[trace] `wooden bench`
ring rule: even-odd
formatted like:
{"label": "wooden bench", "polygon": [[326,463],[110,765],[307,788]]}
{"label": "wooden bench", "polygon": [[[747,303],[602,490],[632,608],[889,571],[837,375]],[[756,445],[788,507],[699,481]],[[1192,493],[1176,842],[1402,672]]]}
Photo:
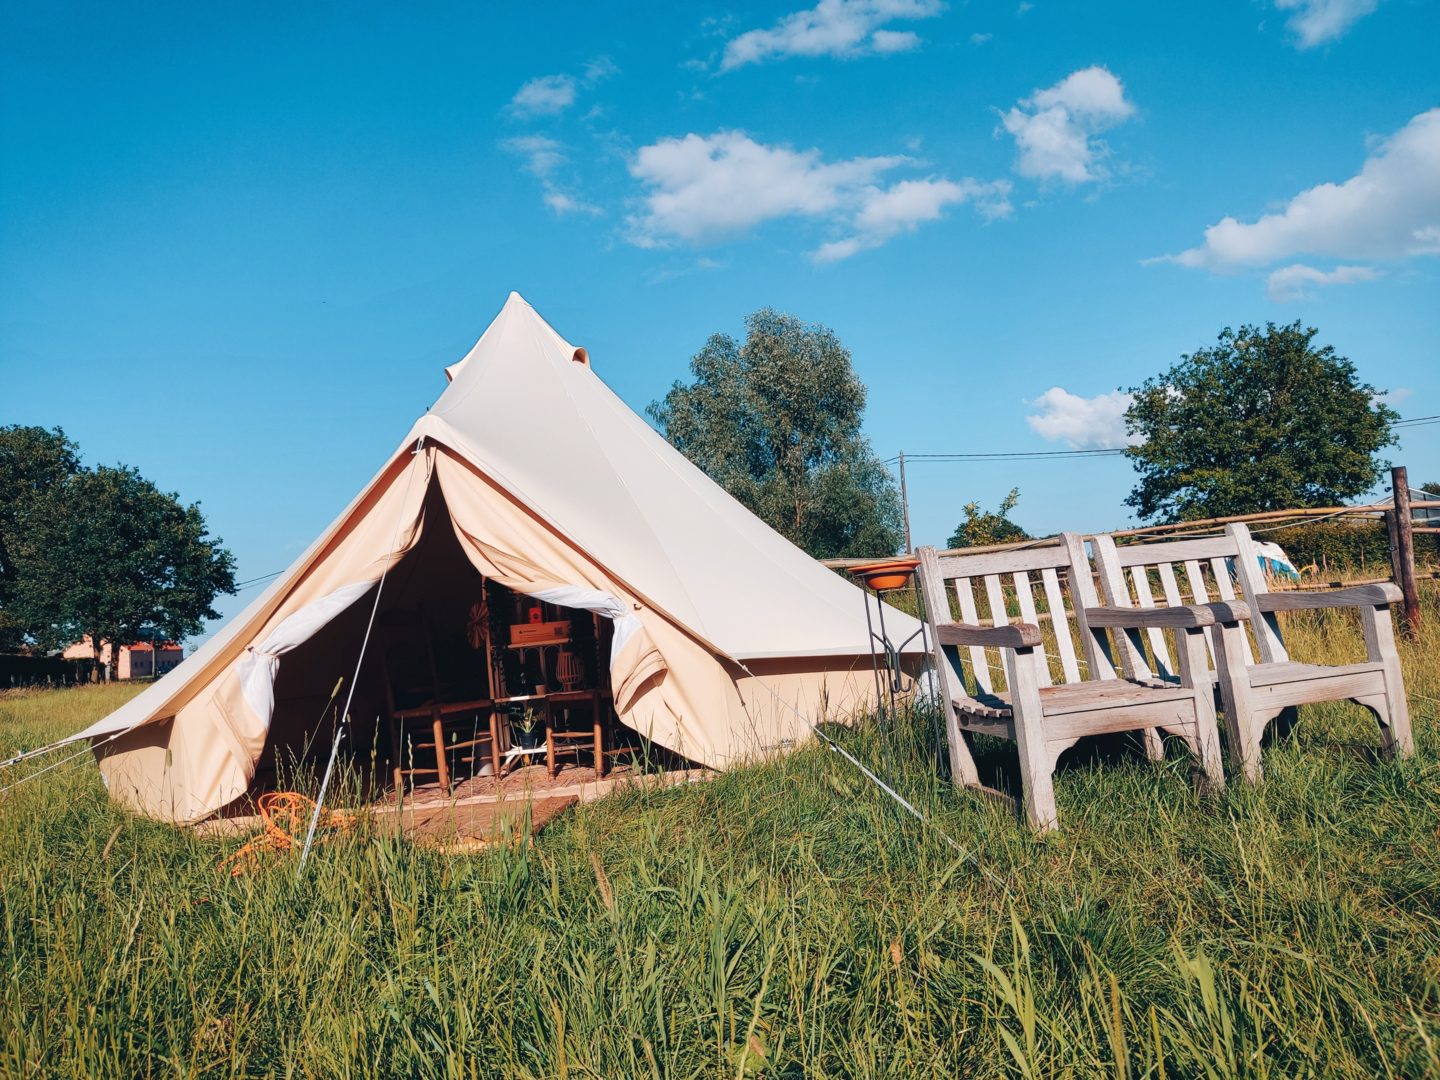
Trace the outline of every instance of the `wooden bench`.
{"label": "wooden bench", "polygon": [[[1033,827],[1044,832],[1059,825],[1052,780],[1058,757],[1084,736],[1139,730],[1158,740],[1161,730],[1182,737],[1199,762],[1204,785],[1217,788],[1224,784],[1212,691],[1205,680],[1204,630],[1216,621],[1209,608],[1173,608],[1160,611],[1100,606],[1080,536],[1065,533],[1058,545],[970,555],[939,555],[932,547],[919,548],[920,574],[948,741],[952,777],[957,785],[981,786],[966,736],[977,733],[1010,739],[1018,745],[1026,816]],[[1115,669],[1105,630],[1138,628],[1173,634],[1182,670],[1177,684],[1127,678]],[[971,679],[963,677],[961,649],[967,653]],[[952,621],[951,595],[961,620]],[[1009,607],[1012,601],[1019,619],[1012,622]]]}
{"label": "wooden bench", "polygon": [[[1402,595],[1392,584],[1368,585],[1333,591],[1273,590],[1262,572],[1249,531],[1244,524],[1230,524],[1223,535],[1120,547],[1108,534],[1090,538],[1107,606],[1152,610],[1205,604],[1215,615],[1215,625],[1206,631],[1208,679],[1217,685],[1225,716],[1231,758],[1249,782],[1261,779],[1260,743],[1268,724],[1288,709],[1311,703],[1351,700],[1372,711],[1380,725],[1382,751],[1391,756],[1413,753],[1413,736],[1388,606]],[[1278,612],[1326,608],[1358,608],[1367,652],[1365,663],[1337,666],[1294,662],[1286,651],[1277,617]],[[1147,631],[1148,641],[1135,629],[1119,635],[1121,667],[1130,678],[1176,680],[1179,676],[1162,639]],[[1244,629],[1247,623],[1253,631],[1255,649]]]}

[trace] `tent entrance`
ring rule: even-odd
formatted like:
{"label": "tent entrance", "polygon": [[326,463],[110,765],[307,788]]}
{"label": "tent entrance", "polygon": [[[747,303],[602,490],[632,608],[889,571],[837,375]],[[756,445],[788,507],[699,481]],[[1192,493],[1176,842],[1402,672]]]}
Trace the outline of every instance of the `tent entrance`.
{"label": "tent entrance", "polygon": [[[543,766],[549,780],[568,767],[600,776],[629,749],[639,752],[639,737],[618,723],[613,709],[608,659],[614,630],[608,618],[523,595],[483,577],[462,551],[438,485],[433,483],[425,499],[421,538],[386,577],[350,707],[351,722],[341,748],[351,793],[368,800],[396,788],[445,796],[459,789],[492,786],[523,768],[534,782],[534,766]],[[295,776],[323,769],[375,601],[374,585],[307,640],[283,656],[274,685],[274,707],[267,740],[245,799],[296,784]]]}

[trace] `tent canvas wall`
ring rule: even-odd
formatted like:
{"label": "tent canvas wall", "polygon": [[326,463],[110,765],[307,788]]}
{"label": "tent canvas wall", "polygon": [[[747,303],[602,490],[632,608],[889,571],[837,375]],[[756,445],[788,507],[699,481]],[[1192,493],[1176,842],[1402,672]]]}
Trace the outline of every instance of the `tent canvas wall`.
{"label": "tent canvas wall", "polygon": [[[619,719],[651,740],[689,759],[716,768],[797,744],[824,715],[839,719],[874,702],[867,630],[859,591],[798,549],[736,502],[619,400],[591,370],[587,353],[563,339],[514,293],[468,355],[447,370],[450,384],[358,496],[292,566],[171,674],[75,738],[91,738],[112,796],[150,815],[177,823],[202,819],[244,794],[266,749],[277,707],[277,680],[304,686],[303,698],[351,673],[377,593],[393,598],[406,587],[398,568],[410,557],[429,564],[425,537],[438,529],[476,571],[510,589],[559,605],[596,612],[614,623],[609,676]],[[893,637],[901,641],[919,627],[914,619],[892,608],[885,616]]]}

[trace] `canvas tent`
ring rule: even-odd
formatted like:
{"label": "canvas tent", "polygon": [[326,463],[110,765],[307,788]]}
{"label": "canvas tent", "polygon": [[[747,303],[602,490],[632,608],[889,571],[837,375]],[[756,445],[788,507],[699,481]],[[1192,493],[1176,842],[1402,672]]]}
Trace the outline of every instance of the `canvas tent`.
{"label": "canvas tent", "polygon": [[[76,736],[91,739],[112,796],[157,819],[198,821],[244,795],[277,732],[315,722],[315,702],[354,667],[373,611],[421,588],[443,598],[448,580],[477,573],[516,592],[600,615],[614,623],[608,673],[619,720],[677,754],[715,769],[799,742],[824,715],[841,718],[874,698],[864,611],[856,588],[821,566],[743,508],[633,413],[591,370],[586,352],[562,339],[518,294],[513,294],[469,354],[446,371],[450,384],[363,490],[294,564],[178,668],[117,711]],[[892,608],[886,618],[893,637],[905,639],[919,624]],[[351,714],[358,719],[374,709],[359,683]]]}

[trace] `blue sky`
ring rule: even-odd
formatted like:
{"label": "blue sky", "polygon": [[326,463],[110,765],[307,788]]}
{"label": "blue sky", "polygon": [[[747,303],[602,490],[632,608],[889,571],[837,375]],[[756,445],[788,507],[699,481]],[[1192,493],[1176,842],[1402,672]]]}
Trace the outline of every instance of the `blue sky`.
{"label": "blue sky", "polygon": [[[712,331],[739,332],[743,314],[769,304],[836,329],[872,390],[866,427],[880,455],[1113,446],[1123,401],[1114,396],[1240,322],[1305,320],[1409,416],[1440,414],[1440,86],[1440,6],[1420,0],[1247,0],[1205,4],[797,0],[769,5],[248,5],[222,17],[214,5],[7,5],[0,26],[0,421],[63,426],[93,462],[123,461],[203,507],[248,579],[284,567],[342,507],[444,386],[441,368],[466,350],[514,288],[569,338],[589,348],[596,370],[637,410],[663,393]],[[1077,459],[1061,463],[916,464],[909,475],[916,542],[943,542],[970,498],[990,506],[1019,486],[1017,520],[1033,531],[1122,527],[1133,474],[1123,459]],[[1390,455],[1419,481],[1440,478],[1440,425],[1414,428]]]}

